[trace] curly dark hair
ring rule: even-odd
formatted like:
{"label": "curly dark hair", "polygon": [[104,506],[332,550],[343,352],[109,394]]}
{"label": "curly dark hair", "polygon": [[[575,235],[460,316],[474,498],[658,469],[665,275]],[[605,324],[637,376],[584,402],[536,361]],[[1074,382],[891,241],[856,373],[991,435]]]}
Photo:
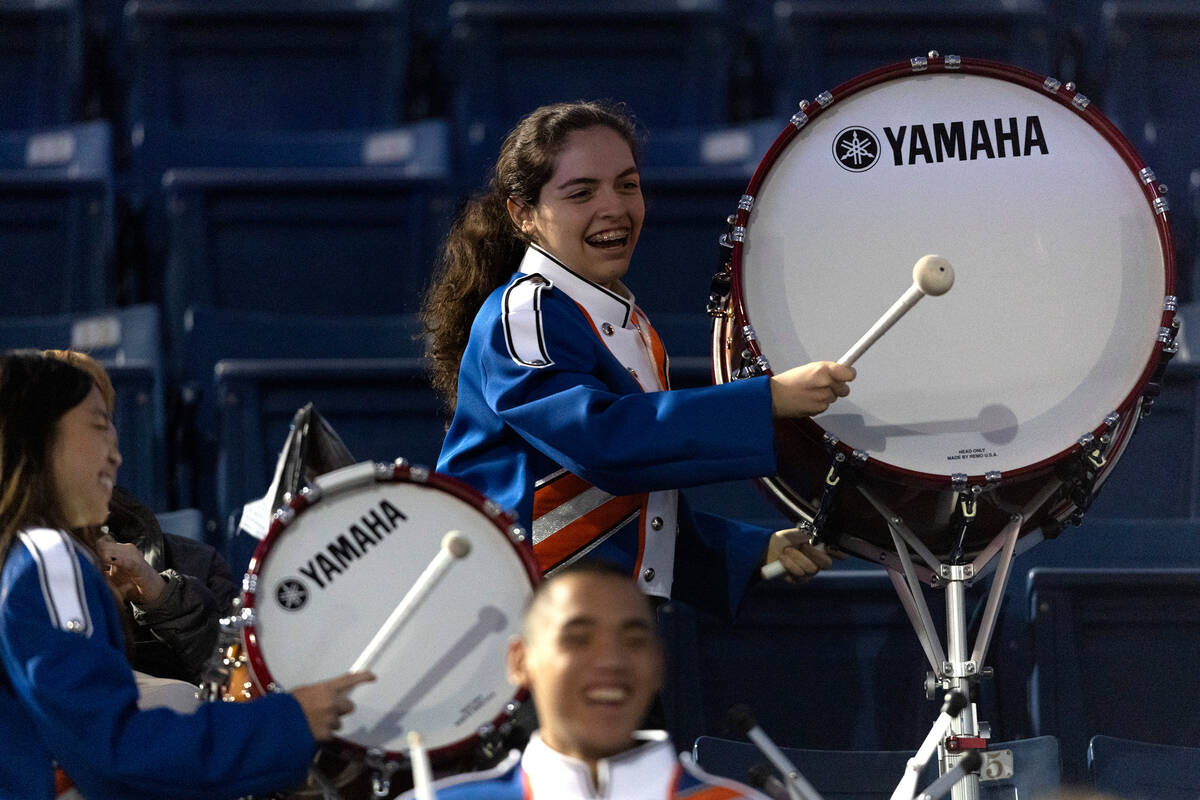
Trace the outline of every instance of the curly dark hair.
{"label": "curly dark hair", "polygon": [[444,399],[451,414],[456,407],[458,371],[475,315],[490,292],[502,285],[517,268],[529,243],[510,218],[506,202],[511,198],[529,206],[537,205],[541,189],[554,173],[557,159],[570,133],[598,126],[609,127],[627,140],[636,163],[641,155],[636,123],[622,107],[598,102],[583,101],[542,106],[521,120],[504,141],[485,192],[469,200],[445,239],[433,279],[422,304],[421,314],[433,387]]}

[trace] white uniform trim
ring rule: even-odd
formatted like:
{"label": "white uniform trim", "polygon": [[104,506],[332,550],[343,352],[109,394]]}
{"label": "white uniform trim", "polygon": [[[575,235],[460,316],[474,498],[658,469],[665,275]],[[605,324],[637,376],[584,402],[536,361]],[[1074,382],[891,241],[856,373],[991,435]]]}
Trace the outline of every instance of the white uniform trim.
{"label": "white uniform trim", "polygon": [[[435,791],[466,783],[479,783],[500,778],[517,764],[523,755],[519,750],[512,750],[502,762],[495,766],[486,770],[461,773],[434,781],[432,785]],[[417,796],[417,791],[415,787],[400,796],[397,800],[415,800]]]}
{"label": "white uniform trim", "polygon": [[60,629],[90,637],[93,631],[75,546],[69,534],[55,529],[38,528],[23,531],[18,534],[37,566],[41,588],[51,623]]}
{"label": "white uniform trim", "polygon": [[502,303],[502,316],[506,343],[510,357],[519,365],[536,368],[543,368],[554,364],[547,351],[541,316],[541,292],[553,284],[541,276],[531,275],[517,280],[505,291]]}

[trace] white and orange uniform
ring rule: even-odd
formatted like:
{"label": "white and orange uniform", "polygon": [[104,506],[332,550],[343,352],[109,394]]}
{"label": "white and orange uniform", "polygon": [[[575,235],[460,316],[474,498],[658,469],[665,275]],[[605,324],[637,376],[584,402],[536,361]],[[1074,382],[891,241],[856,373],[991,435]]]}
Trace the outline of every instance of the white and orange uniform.
{"label": "white and orange uniform", "polygon": [[[711,775],[699,769],[687,755],[678,756],[663,731],[645,731],[638,734],[649,739],[643,743],[597,764],[597,780],[593,782],[590,766],[584,762],[561,754],[547,746],[535,732],[523,754],[514,751],[507,760],[491,770],[454,776],[434,783],[436,795],[441,800],[612,800],[767,800],[766,796],[745,785]],[[400,800],[415,800],[416,790],[402,796]]]}
{"label": "white and orange uniform", "polygon": [[602,558],[628,567],[646,593],[664,598],[674,596],[727,613],[736,606],[765,550],[769,531],[689,510],[677,490],[688,486],[774,474],[776,466],[769,385],[765,376],[712,387],[669,391],[669,362],[662,342],[627,290],[612,291],[583,277],[536,246],[530,247],[516,275],[487,299],[475,319],[459,373],[458,405],[439,458],[438,470],[462,479],[516,514],[531,529],[534,554],[544,574],[582,557]]}

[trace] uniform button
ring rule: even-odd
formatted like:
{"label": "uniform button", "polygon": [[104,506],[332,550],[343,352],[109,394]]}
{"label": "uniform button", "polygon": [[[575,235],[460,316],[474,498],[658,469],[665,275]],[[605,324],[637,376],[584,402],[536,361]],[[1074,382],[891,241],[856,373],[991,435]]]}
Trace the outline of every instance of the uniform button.
{"label": "uniform button", "polygon": [[655,576],[655,570],[652,568],[647,568],[643,573],[643,578],[647,583],[653,580]]}
{"label": "uniform button", "polygon": [[650,523],[652,529],[656,531],[661,530],[663,526],[663,521],[661,517],[654,517]]}
{"label": "uniform button", "polygon": [[601,329],[604,334],[608,336],[612,336],[614,332],[614,328],[609,322],[605,322],[601,324]]}
{"label": "uniform button", "polygon": [[78,619],[69,619],[65,625],[65,629],[70,632],[80,632],[84,629],[84,625],[82,621]]}
{"label": "uniform button", "polygon": [[629,373],[633,378],[637,379],[638,377],[638,373],[635,369],[631,368],[627,368]]}

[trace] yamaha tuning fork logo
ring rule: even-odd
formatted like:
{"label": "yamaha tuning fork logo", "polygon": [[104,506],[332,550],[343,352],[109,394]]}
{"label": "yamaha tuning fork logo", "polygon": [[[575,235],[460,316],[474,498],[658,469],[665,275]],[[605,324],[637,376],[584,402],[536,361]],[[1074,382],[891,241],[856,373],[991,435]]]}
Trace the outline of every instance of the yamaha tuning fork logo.
{"label": "yamaha tuning fork logo", "polygon": [[836,161],[843,169],[853,172],[863,172],[870,169],[878,160],[880,153],[879,141],[873,132],[864,127],[852,126],[841,130],[833,140],[833,154]]}
{"label": "yamaha tuning fork logo", "polygon": [[307,603],[309,596],[308,588],[300,581],[294,578],[289,578],[280,582],[275,591],[276,600],[283,609],[291,611],[298,611]]}

